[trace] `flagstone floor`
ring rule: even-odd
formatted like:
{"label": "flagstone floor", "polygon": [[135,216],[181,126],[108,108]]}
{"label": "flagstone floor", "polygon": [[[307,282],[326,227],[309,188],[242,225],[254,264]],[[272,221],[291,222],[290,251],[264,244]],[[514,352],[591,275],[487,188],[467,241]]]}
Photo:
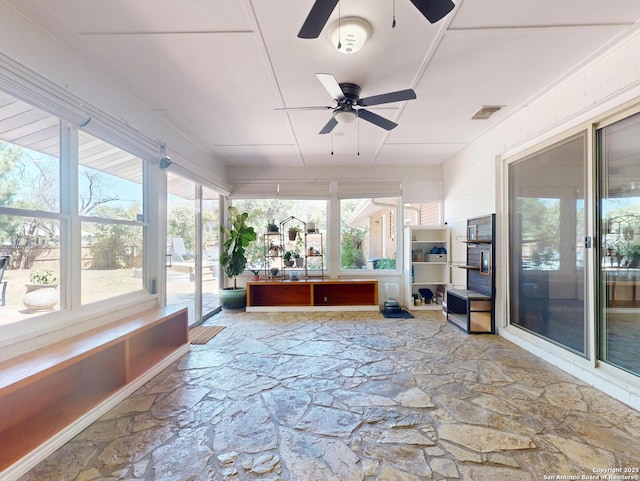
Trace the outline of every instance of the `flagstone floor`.
{"label": "flagstone floor", "polygon": [[443,320],[441,314],[425,314],[416,319],[388,320],[375,313],[220,314],[206,322],[228,326],[206,345],[194,346],[186,355],[23,477],[21,481],[49,480],[258,481],[296,480],[305,481],[411,481],[415,480],[518,481],[552,479],[638,479],[640,464],[640,413],[581,382],[496,336],[469,336]]}

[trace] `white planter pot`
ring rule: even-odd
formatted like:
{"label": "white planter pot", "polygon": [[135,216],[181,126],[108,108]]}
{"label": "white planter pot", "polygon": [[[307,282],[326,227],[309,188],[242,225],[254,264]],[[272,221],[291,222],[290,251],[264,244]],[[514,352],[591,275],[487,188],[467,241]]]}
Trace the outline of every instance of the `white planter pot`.
{"label": "white planter pot", "polygon": [[57,289],[58,284],[51,284],[47,285],[39,284],[33,284],[29,283],[25,285],[27,291],[23,299],[24,306],[30,311],[47,310],[53,309],[59,300],[59,295]]}

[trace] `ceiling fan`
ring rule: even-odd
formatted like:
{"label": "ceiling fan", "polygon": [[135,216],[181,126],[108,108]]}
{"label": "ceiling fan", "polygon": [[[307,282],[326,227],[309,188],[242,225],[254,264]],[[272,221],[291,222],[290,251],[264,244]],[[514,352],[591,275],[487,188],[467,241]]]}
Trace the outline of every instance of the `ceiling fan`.
{"label": "ceiling fan", "polygon": [[[298,34],[298,38],[317,38],[327,22],[339,0],[316,0],[302,27]],[[430,23],[435,23],[447,15],[456,5],[450,0],[410,0],[417,9],[427,18]]]}
{"label": "ceiling fan", "polygon": [[275,109],[279,110],[333,110],[332,117],[318,134],[329,134],[338,123],[350,123],[358,117],[386,130],[393,130],[398,124],[365,109],[355,107],[365,107],[407,100],[416,99],[416,93],[411,89],[407,89],[368,97],[360,98],[361,87],[353,83],[338,83],[332,74],[320,73],[315,75],[338,105],[332,106],[319,106]]}

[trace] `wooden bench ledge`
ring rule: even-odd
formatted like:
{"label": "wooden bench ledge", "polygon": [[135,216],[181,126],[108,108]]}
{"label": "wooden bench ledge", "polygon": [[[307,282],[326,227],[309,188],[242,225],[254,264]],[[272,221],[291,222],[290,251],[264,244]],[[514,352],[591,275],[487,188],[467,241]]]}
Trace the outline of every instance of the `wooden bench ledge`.
{"label": "wooden bench ledge", "polygon": [[0,392],[28,378],[40,375],[44,375],[51,370],[63,368],[71,362],[75,362],[91,354],[107,348],[120,341],[125,337],[146,330],[162,323],[168,318],[176,314],[180,309],[164,307],[151,309],[130,316],[98,328],[35,350],[0,363]]}
{"label": "wooden bench ledge", "polygon": [[154,308],[124,318],[0,363],[0,479],[16,479],[40,461],[48,453],[70,439],[115,403],[138,388],[188,349],[188,317],[186,308]]}

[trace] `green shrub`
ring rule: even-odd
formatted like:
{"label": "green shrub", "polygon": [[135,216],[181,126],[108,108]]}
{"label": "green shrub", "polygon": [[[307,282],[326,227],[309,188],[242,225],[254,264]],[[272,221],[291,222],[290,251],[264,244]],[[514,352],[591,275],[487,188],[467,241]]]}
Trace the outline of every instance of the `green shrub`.
{"label": "green shrub", "polygon": [[36,271],[32,271],[30,275],[30,282],[33,284],[47,285],[58,284],[58,279],[51,270],[38,270]]}

